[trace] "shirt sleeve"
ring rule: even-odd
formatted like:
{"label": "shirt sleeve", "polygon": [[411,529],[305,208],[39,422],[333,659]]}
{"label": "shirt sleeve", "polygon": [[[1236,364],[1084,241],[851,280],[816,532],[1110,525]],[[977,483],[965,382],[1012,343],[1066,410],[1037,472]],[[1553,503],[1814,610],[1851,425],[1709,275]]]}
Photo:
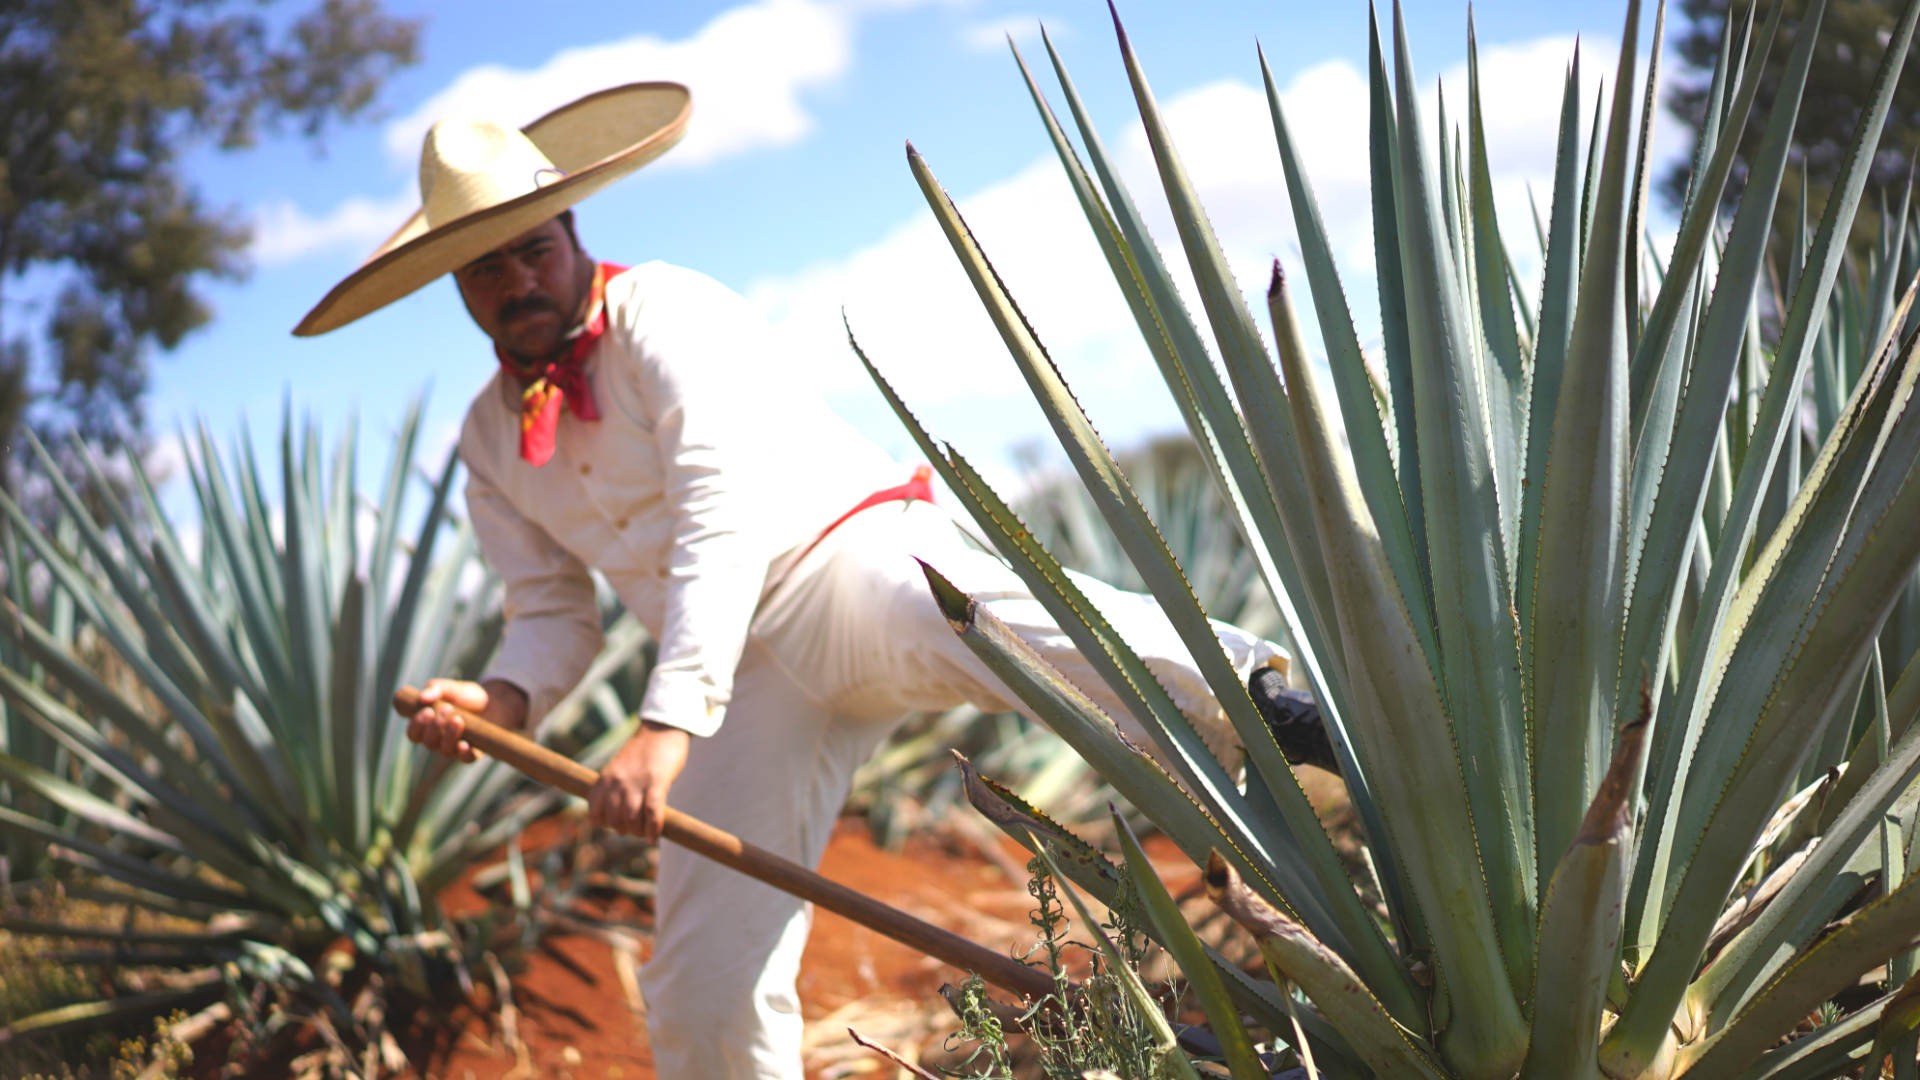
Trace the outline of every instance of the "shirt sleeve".
{"label": "shirt sleeve", "polygon": [[488,478],[470,466],[465,491],[470,519],[484,559],[503,578],[505,626],[501,645],[487,678],[503,679],[517,685],[527,694],[529,729],[581,680],[603,643],[594,585],[587,567],[558,544],[541,526],[523,516]]}
{"label": "shirt sleeve", "polygon": [[783,433],[762,418],[764,390],[751,376],[765,339],[758,317],[742,298],[714,282],[695,278],[701,284],[677,296],[668,323],[652,319],[638,344],[637,373],[653,414],[654,436],[664,471],[665,498],[674,513],[658,656],[640,711],[640,719],[673,726],[701,736],[712,735],[722,723],[749,628],[774,551],[770,530],[756,519],[764,507],[770,460]]}

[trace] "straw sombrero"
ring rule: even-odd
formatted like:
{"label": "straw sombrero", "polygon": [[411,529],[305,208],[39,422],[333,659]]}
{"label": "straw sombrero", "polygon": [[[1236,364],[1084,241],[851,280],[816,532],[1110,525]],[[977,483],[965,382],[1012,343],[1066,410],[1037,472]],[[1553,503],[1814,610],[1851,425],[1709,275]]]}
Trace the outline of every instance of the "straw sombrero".
{"label": "straw sombrero", "polygon": [[690,110],[690,91],[676,82],[633,83],[597,92],[554,110],[520,130],[486,120],[448,119],[436,124],[427,134],[419,170],[423,205],[357,269],[338,284],[300,321],[293,334],[309,337],[336,329],[407,295],[544,222],[664,153],[682,137]]}

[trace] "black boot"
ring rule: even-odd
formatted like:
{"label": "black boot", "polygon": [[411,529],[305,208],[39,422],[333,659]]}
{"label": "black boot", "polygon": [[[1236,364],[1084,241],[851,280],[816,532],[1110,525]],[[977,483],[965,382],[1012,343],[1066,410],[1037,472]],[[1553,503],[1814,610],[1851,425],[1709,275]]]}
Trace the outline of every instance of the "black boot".
{"label": "black boot", "polygon": [[1290,763],[1312,765],[1338,774],[1339,764],[1322,719],[1320,709],[1310,693],[1288,689],[1284,675],[1276,669],[1262,666],[1253,673],[1248,684],[1249,695],[1268,725],[1285,757]]}

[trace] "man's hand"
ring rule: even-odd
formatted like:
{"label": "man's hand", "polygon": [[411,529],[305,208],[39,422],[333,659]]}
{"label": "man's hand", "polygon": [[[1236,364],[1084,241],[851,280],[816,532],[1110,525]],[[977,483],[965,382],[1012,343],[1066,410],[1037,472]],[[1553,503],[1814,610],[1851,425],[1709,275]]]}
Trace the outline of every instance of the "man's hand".
{"label": "man's hand", "polygon": [[525,727],[528,704],[526,694],[513,683],[496,679],[482,683],[436,678],[429,680],[420,695],[420,707],[409,722],[408,737],[414,742],[459,761],[473,762],[480,754],[462,738],[465,724],[454,708],[466,710],[510,731]]}
{"label": "man's hand", "polygon": [[650,842],[658,841],[664,822],[668,790],[685,765],[690,737],[686,731],[648,721],[601,771],[600,778],[588,794],[589,820],[598,825],[638,835]]}

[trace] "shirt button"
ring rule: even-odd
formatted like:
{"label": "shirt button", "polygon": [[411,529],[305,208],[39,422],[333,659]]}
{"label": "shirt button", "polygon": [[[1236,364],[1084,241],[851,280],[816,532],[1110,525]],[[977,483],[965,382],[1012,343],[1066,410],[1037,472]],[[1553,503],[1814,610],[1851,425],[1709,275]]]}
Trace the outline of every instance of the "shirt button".
{"label": "shirt button", "polygon": [[592,468],[590,463],[582,463],[579,468],[580,475],[584,476],[590,474]]}

